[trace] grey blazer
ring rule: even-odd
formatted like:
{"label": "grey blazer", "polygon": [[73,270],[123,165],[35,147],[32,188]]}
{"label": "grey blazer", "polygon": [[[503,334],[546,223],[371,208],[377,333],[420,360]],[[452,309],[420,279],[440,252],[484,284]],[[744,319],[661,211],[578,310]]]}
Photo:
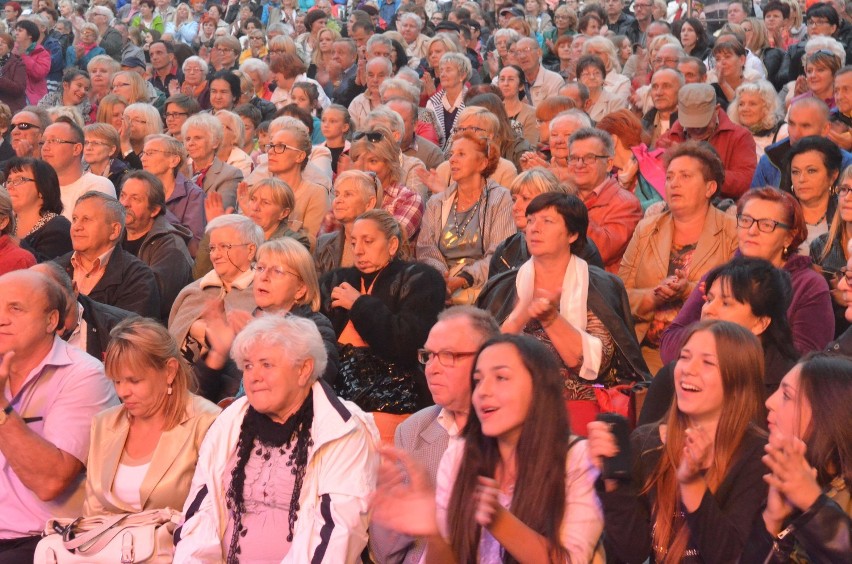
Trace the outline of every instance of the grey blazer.
{"label": "grey blazer", "polygon": [[237,194],[237,186],[243,179],[243,175],[240,170],[224,162],[215,157],[213,162],[204,178],[202,188],[205,194],[212,192],[217,192],[222,196],[224,209],[232,207],[236,210]]}
{"label": "grey blazer", "polygon": [[[441,410],[440,406],[435,405],[423,409],[412,415],[397,427],[395,434],[395,447],[405,450],[417,462],[425,467],[434,485],[440,461],[448,445],[449,439],[448,432],[437,422],[437,417]],[[370,528],[370,549],[378,564],[413,564],[418,563],[425,548],[425,543],[411,537],[397,533],[373,524]]]}

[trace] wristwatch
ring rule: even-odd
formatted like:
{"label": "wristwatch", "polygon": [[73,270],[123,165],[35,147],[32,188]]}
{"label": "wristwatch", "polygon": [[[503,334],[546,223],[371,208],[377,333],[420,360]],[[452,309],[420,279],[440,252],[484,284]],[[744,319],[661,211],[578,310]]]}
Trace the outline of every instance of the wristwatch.
{"label": "wristwatch", "polygon": [[8,418],[8,415],[12,413],[13,412],[13,408],[11,404],[9,404],[1,411],[0,412],[0,426],[4,425]]}

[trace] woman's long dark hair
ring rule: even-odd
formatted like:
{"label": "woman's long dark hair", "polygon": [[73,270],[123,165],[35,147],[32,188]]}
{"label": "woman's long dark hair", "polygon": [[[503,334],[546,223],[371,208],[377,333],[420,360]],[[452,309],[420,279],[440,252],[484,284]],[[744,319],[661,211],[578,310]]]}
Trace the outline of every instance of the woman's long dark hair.
{"label": "woman's long dark hair", "polygon": [[[480,348],[477,359],[485,349],[500,344],[508,344],[514,347],[532,378],[533,389],[532,400],[519,440],[516,453],[517,475],[511,506],[511,513],[532,529],[546,538],[552,549],[551,562],[564,561],[566,555],[561,547],[560,529],[565,511],[565,466],[570,440],[570,431],[562,393],[563,383],[556,358],[545,346],[534,338],[522,335],[503,334],[490,339]],[[482,528],[475,521],[476,504],[474,495],[478,476],[494,477],[500,458],[497,439],[484,435],[479,421],[472,408],[463,433],[465,440],[465,450],[449,503],[448,518],[451,545],[457,561],[465,563],[476,561]],[[502,561],[509,563],[517,562],[511,555],[505,554]],[[471,387],[475,385],[471,374]]]}
{"label": "woman's long dark hair", "polygon": [[247,530],[241,522],[246,510],[244,495],[246,466],[252,456],[262,456],[266,461],[271,457],[269,452],[264,453],[264,448],[278,448],[281,455],[293,445],[286,462],[286,468],[278,468],[283,472],[289,471],[294,474],[295,480],[289,508],[289,529],[286,537],[288,542],[292,542],[295,523],[298,517],[300,493],[307,465],[308,453],[312,445],[311,428],[314,415],[312,393],[310,391],[300,409],[281,424],[274,422],[267,416],[258,412],[250,405],[242,423],[236,451],[237,461],[231,473],[231,481],[226,493],[226,505],[234,524],[226,559],[227,564],[237,564],[240,560],[240,539],[246,535]]}
{"label": "woman's long dark hair", "polygon": [[693,56],[702,54],[710,45],[710,38],[704,25],[696,18],[685,18],[675,23],[673,33],[673,35],[681,42],[680,36],[683,25],[687,23],[695,30],[696,36],[696,44],[689,54]]}
{"label": "woman's long dark hair", "polygon": [[789,275],[786,271],[776,268],[769,262],[762,259],[739,256],[710,271],[705,280],[706,289],[710,288],[717,279],[729,288],[731,296],[739,302],[750,306],[753,314],[757,317],[769,317],[770,323],[766,330],[758,337],[765,348],[770,345],[775,347],[783,356],[793,360],[798,359],[799,355],[794,347],[792,332],[786,315],[792,298],[792,288]]}
{"label": "woman's long dark hair", "polygon": [[847,488],[852,486],[852,420],[849,409],[852,404],[852,361],[847,357],[817,353],[808,356],[800,364],[799,403],[805,396],[812,407],[810,423],[803,439],[807,445],[806,457],[811,465],[817,470],[818,480],[821,486],[827,487],[834,478],[838,476],[844,480]]}

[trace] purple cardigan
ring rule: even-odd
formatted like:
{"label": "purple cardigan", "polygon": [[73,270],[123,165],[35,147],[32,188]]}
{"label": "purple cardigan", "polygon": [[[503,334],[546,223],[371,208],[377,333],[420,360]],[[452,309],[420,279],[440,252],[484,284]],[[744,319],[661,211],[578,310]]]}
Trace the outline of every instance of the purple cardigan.
{"label": "purple cardigan", "polygon": [[[823,277],[812,269],[810,257],[794,254],[788,258],[783,268],[790,274],[793,294],[787,313],[796,350],[803,355],[808,352],[824,350],[827,344],[833,339],[834,329],[834,318],[828,284]],[[674,320],[664,332],[661,339],[660,353],[664,364],[677,359],[687,327],[692,323],[699,320],[704,301],[701,289],[706,274],[690,295]],[[735,256],[740,256],[739,250]]]}

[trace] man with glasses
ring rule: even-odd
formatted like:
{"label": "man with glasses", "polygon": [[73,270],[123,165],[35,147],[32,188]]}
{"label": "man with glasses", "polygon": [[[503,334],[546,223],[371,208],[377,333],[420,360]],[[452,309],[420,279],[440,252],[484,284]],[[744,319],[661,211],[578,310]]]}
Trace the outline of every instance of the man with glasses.
{"label": "man with glasses", "polygon": [[624,32],[634,44],[639,44],[643,46],[647,46],[646,33],[650,24],[654,21],[653,16],[653,0],[636,0],[633,4],[633,8],[635,19]]}
{"label": "man with glasses", "polygon": [[54,168],[57,174],[60,186],[63,209],[62,215],[71,220],[74,204],[82,194],[91,191],[97,191],[115,197],[115,188],[112,183],[107,177],[99,176],[84,170],[82,160],[85,137],[82,129],[66,117],[59,117],[55,123],[47,127],[40,142],[42,159]]}
{"label": "man with glasses", "polygon": [[193,261],[187,246],[194,236],[185,226],[171,223],[167,217],[166,199],[162,183],[152,174],[146,171],[131,171],[126,177],[121,189],[120,201],[126,212],[125,232],[122,242],[122,248],[149,266],[156,279],[160,297],[159,320],[167,321],[172,306],[179,292],[193,280],[192,271]]}
{"label": "man with glasses", "polygon": [[710,84],[687,84],[678,91],[678,118],[667,132],[658,139],[656,148],[668,148],[688,140],[704,141],[712,145],[718,154],[725,168],[725,180],[718,193],[723,197],[737,200],[749,187],[757,165],[755,141],[749,130],[732,122],[716,101],[716,92]]}
{"label": "man with glasses", "polygon": [[26,157],[41,158],[41,148],[40,144],[43,132],[52,122],[44,109],[33,106],[27,106],[12,116],[10,137],[11,145],[18,157]]}
{"label": "man with glasses", "polygon": [[544,100],[556,95],[564,80],[558,73],[545,69],[541,63],[541,50],[537,41],[532,38],[522,38],[511,48],[511,52],[515,55],[518,66],[523,70],[527,81],[525,85],[531,101],[531,105],[535,107]]}
{"label": "man with glasses", "polygon": [[[430,478],[434,483],[440,461],[451,440],[458,440],[469,416],[471,392],[470,376],[473,370],[476,353],[485,342],[501,332],[491,313],[469,306],[455,306],[444,311],[439,316],[418,356],[424,366],[427,383],[435,404],[412,415],[397,427],[394,439],[395,447],[406,451],[415,461],[424,466]],[[425,541],[399,534],[373,524],[370,528],[370,548],[379,562],[418,563],[425,548]]]}
{"label": "man with glasses", "polygon": [[607,132],[592,128],[582,128],[572,134],[568,142],[568,180],[587,207],[589,216],[588,237],[596,244],[607,272],[617,274],[622,257],[638,223],[642,218],[642,207],[636,196],[621,187],[617,180],[610,175],[614,150],[614,141]]}
{"label": "man with glasses", "polygon": [[[792,193],[792,182],[789,174],[788,157],[792,146],[804,137],[813,136],[827,137],[830,133],[829,110],[827,105],[820,99],[813,97],[795,99],[791,104],[788,114],[788,137],[768,146],[758,163],[751,182],[751,187],[773,186]],[[840,149],[843,158],[841,171],[852,164],[852,153]]]}
{"label": "man with glasses", "polygon": [[72,224],[70,233],[73,251],[54,260],[68,272],[80,293],[98,302],[129,311],[144,317],[157,318],[160,314],[160,298],[155,276],[148,266],[121,247],[120,243],[124,230],[126,214],[125,209],[115,197],[99,192],[89,191],[80,196],[71,209]]}

